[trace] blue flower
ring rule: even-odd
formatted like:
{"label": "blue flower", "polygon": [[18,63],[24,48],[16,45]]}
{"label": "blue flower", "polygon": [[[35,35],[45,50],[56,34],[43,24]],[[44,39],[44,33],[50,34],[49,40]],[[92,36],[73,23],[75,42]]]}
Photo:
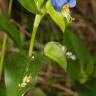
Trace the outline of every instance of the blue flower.
{"label": "blue flower", "polygon": [[76,6],[76,0],[51,0],[51,3],[55,10],[59,12],[60,12],[63,6],[67,4],[67,6],[68,4],[70,8],[72,8]]}

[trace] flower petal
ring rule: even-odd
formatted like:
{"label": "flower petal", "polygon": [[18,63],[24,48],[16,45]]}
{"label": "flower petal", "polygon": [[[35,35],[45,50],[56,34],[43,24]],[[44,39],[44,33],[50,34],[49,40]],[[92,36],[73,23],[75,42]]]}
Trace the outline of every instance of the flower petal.
{"label": "flower petal", "polygon": [[67,0],[51,0],[51,3],[55,10],[59,12],[60,12],[63,5],[67,3]]}
{"label": "flower petal", "polygon": [[68,0],[68,5],[72,8],[76,6],[76,0]]}

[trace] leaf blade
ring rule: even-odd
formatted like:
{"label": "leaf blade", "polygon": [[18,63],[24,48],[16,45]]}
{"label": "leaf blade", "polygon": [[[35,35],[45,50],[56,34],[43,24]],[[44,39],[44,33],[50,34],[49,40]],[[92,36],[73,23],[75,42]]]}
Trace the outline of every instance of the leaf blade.
{"label": "leaf blade", "polygon": [[2,30],[8,34],[11,38],[12,40],[13,38],[13,40],[19,48],[22,48],[23,44],[22,43],[21,36],[19,31],[16,27],[16,26],[11,23],[9,18],[5,16],[0,14],[0,26],[1,30]]}
{"label": "leaf blade", "polygon": [[67,63],[65,55],[65,51],[67,50],[61,50],[63,49],[61,48],[65,46],[62,46],[61,45],[55,42],[50,42],[46,44],[44,50],[44,54],[51,59],[55,61],[65,70],[67,69]]}

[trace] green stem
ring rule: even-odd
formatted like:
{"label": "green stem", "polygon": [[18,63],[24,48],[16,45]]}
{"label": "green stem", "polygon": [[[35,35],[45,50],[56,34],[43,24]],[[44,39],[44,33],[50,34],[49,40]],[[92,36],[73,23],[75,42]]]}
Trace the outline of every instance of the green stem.
{"label": "green stem", "polygon": [[10,17],[11,14],[13,1],[14,0],[10,0],[8,10],[8,14]]}
{"label": "green stem", "polygon": [[3,42],[1,55],[0,66],[0,76],[1,78],[3,68],[3,64],[5,53],[6,47],[7,35],[5,33],[4,36]]}
{"label": "green stem", "polygon": [[36,15],[33,27],[31,39],[29,49],[29,55],[31,58],[33,51],[33,50],[35,39],[36,33],[41,20],[42,20],[43,15]]}
{"label": "green stem", "polygon": [[[3,42],[1,55],[0,64],[0,80],[1,78],[3,67],[4,59],[6,47],[7,41],[7,34],[4,34],[4,37]],[[10,0],[9,4],[8,13],[9,17],[11,14],[12,6],[13,0]],[[6,26],[6,25],[5,24],[5,26]]]}

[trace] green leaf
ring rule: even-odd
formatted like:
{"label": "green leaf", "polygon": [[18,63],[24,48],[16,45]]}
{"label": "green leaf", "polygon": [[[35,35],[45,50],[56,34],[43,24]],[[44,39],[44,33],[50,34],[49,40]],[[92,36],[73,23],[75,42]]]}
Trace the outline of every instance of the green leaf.
{"label": "green leaf", "polygon": [[[91,75],[93,71],[94,65],[92,58],[89,51],[85,45],[74,33],[69,30],[66,30],[65,34],[64,32],[64,44],[67,48],[69,51],[73,52],[74,55],[75,53],[78,63],[76,64],[79,64],[79,67],[82,74],[83,75],[86,77],[86,75]],[[73,64],[72,64],[73,66],[75,65]]]}
{"label": "green leaf", "polygon": [[65,31],[65,27],[66,27],[64,18],[62,14],[58,12],[55,11],[50,2],[50,0],[49,0],[46,5],[46,8],[48,13],[56,24],[60,27],[60,28],[63,33]]}
{"label": "green leaf", "polygon": [[38,75],[42,68],[44,68],[45,65],[46,67],[47,61],[47,60],[45,56],[42,55],[44,54],[38,53],[37,53],[33,56],[35,57],[28,62],[30,63],[27,63],[27,68],[26,66],[27,71],[25,75],[29,75],[28,74],[32,76],[32,80],[25,86],[27,87],[21,88],[20,92],[21,91],[20,93],[26,92],[26,90],[30,89],[32,86],[33,85],[36,83],[38,76]]}
{"label": "green leaf", "polygon": [[42,56],[44,55],[40,53],[37,53],[34,55],[34,59],[31,59],[30,63],[29,61],[29,66],[30,70],[27,72],[32,73],[32,75],[33,77],[37,75],[44,66],[46,65],[47,61],[46,57],[44,56]]}
{"label": "green leaf", "polygon": [[[24,53],[15,53],[11,55],[8,59],[9,60],[6,60],[5,72],[5,76],[6,92],[7,96],[20,96],[27,91],[29,91],[27,90],[31,88],[30,87],[36,83],[37,77],[38,74],[40,70],[44,67],[46,62],[45,63],[45,58],[44,56],[40,54],[36,54],[34,57],[34,59],[27,57],[28,56]],[[28,82],[26,81],[28,78]],[[23,83],[26,82],[28,83]]]}
{"label": "green leaf", "polygon": [[21,53],[15,53],[11,55],[6,62],[5,71],[5,77],[6,91],[6,95],[9,96],[19,96],[18,93],[19,89],[18,91],[19,87],[20,86],[18,86],[22,79],[24,75],[24,70],[25,72],[26,65],[28,61],[28,59],[25,54]]}
{"label": "green leaf", "polygon": [[49,43],[45,45],[44,52],[46,56],[47,56],[58,63],[65,71],[67,67],[67,60],[66,62],[65,51],[67,50],[62,49],[65,47],[55,42],[49,42]]}
{"label": "green leaf", "polygon": [[82,80],[80,79],[84,80],[83,79],[85,80],[85,78],[82,74],[80,68],[80,67],[77,61],[75,61],[68,59],[67,62],[68,62],[68,66],[67,69],[69,74],[71,75],[72,79],[77,80]]}
{"label": "green leaf", "polygon": [[76,84],[76,88],[79,95],[80,96],[96,96],[96,79],[92,78],[89,80],[84,84]]}
{"label": "green leaf", "polygon": [[36,4],[36,0],[18,0],[22,6],[30,12],[35,14],[40,13],[38,9]]}
{"label": "green leaf", "polygon": [[16,43],[19,48],[22,48],[22,42],[19,30],[16,28],[16,26],[11,23],[9,18],[6,16],[4,16],[0,14],[0,29],[7,33],[11,38],[12,39],[13,39],[15,43]]}
{"label": "green leaf", "polygon": [[46,96],[46,94],[39,88],[37,88],[32,94],[32,96]]}

